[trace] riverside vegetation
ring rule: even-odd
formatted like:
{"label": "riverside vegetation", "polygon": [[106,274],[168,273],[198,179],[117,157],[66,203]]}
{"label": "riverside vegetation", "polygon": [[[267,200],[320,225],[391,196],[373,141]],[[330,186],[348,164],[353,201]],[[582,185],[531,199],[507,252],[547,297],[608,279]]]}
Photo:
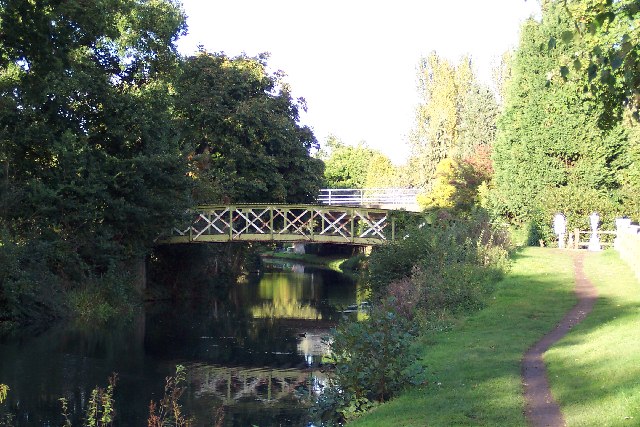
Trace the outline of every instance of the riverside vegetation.
{"label": "riverside vegetation", "polygon": [[468,212],[455,212],[444,209],[428,211],[415,219],[415,224],[406,228],[407,237],[375,249],[367,261],[367,281],[373,306],[369,317],[363,321],[347,321],[338,326],[332,338],[330,360],[335,366],[331,385],[324,390],[312,412],[315,422],[322,425],[339,425],[354,418],[397,395],[411,385],[416,386],[425,383],[427,373],[415,343],[431,331],[442,329],[459,316],[483,307],[491,294],[494,284],[508,268],[508,241],[506,232],[493,226],[486,212],[479,209]]}

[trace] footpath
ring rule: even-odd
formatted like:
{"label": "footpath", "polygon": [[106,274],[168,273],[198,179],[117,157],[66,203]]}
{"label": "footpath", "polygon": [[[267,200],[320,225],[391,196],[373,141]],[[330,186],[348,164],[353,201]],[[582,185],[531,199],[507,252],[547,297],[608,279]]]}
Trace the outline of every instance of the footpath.
{"label": "footpath", "polygon": [[559,407],[551,393],[547,372],[543,358],[544,353],[554,344],[566,335],[572,328],[583,320],[592,310],[597,298],[597,289],[586,277],[584,271],[584,253],[575,253],[574,258],[574,273],[576,285],[575,291],[578,302],[552,331],[547,334],[525,353],[522,362],[522,378],[524,389],[524,395],[526,403],[526,416],[531,426],[538,427],[548,427],[565,426],[566,424]]}

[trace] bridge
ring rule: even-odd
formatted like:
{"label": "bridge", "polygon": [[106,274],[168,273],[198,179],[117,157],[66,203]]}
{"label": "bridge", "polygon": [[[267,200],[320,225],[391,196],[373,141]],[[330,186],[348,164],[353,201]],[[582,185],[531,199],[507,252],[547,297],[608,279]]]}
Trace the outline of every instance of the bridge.
{"label": "bridge", "polygon": [[365,246],[382,244],[386,241],[395,239],[395,221],[389,214],[394,210],[418,211],[417,202],[418,189],[394,188],[366,188],[362,189],[322,189],[317,199],[320,205],[254,204],[214,205],[200,206],[190,211],[190,225],[183,228],[174,228],[170,234],[159,239],[157,243],[166,244],[179,243],[253,241],[291,242],[296,243],[331,243],[361,245]]}
{"label": "bridge", "polygon": [[421,191],[416,188],[364,188],[362,189],[321,189],[317,201],[322,204],[344,206],[365,206],[373,208],[390,209],[404,209],[408,211],[420,211],[417,201],[417,196]]}
{"label": "bridge", "polygon": [[315,205],[245,204],[236,205],[200,206],[189,212],[191,224],[184,228],[174,228],[170,235],[159,239],[158,243],[164,244],[210,242],[256,241],[351,244],[356,245],[378,245],[395,238],[395,222],[389,210],[358,207]]}

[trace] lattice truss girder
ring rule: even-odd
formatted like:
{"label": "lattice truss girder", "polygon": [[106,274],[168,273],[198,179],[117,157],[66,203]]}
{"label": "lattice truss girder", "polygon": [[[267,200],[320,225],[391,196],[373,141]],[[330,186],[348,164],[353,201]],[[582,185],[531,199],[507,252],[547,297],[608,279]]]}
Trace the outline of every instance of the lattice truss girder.
{"label": "lattice truss girder", "polygon": [[218,207],[199,210],[194,212],[194,219],[191,225],[185,229],[174,228],[173,234],[179,236],[189,236],[193,241],[204,235],[229,235],[232,240],[237,240],[242,235],[250,234],[269,235],[296,235],[310,241],[314,241],[314,236],[326,236],[341,237],[347,242],[355,238],[370,238],[386,240],[384,232],[389,223],[387,213],[379,211],[372,211],[360,208],[295,207],[275,206],[263,206],[239,207]]}

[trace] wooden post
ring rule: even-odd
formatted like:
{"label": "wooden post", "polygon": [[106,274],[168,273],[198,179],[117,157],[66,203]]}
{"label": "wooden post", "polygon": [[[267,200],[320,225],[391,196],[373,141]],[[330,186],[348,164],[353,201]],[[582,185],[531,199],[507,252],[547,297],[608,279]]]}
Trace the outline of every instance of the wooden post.
{"label": "wooden post", "polygon": [[394,241],[395,239],[395,218],[392,217],[391,222],[391,240]]}
{"label": "wooden post", "polygon": [[575,228],[574,231],[574,237],[575,235],[574,244],[574,249],[579,249],[579,237],[580,233],[578,228]]}
{"label": "wooden post", "polygon": [[310,231],[311,241],[314,241],[314,225],[315,209],[313,208],[311,208],[310,213],[310,217],[309,221],[310,227]]}
{"label": "wooden post", "polygon": [[271,240],[273,241],[274,229],[274,206],[271,206],[269,207],[270,211],[270,220],[269,224]]}
{"label": "wooden post", "polygon": [[355,237],[354,233],[355,225],[355,220],[354,209],[351,209],[351,213],[350,214],[351,218],[350,231],[351,237],[351,241],[353,242]]}
{"label": "wooden post", "polygon": [[233,211],[234,209],[231,205],[229,208],[229,241],[232,241],[233,239]]}

